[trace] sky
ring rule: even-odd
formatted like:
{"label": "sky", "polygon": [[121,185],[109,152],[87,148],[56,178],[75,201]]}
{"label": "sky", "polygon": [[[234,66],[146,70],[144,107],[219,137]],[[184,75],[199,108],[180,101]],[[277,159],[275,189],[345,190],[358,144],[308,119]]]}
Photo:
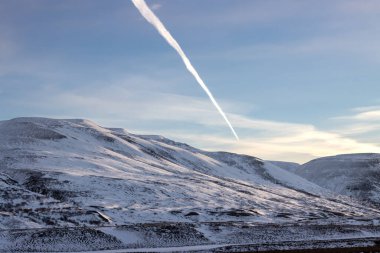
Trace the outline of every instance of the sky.
{"label": "sky", "polygon": [[144,134],[157,134],[207,150],[221,150],[247,154],[265,159],[291,161],[302,163],[318,157],[346,153],[380,152],[380,15],[380,0],[285,0],[281,1],[263,0],[152,0],[146,1],[181,46],[225,112],[240,137],[240,141],[236,141],[225,122],[194,79],[187,71],[178,55],[140,14],[130,1],[76,0],[55,1],[47,0],[0,0],[0,120],[33,116],[59,118],[86,118],[106,127],[122,127],[133,133]]}

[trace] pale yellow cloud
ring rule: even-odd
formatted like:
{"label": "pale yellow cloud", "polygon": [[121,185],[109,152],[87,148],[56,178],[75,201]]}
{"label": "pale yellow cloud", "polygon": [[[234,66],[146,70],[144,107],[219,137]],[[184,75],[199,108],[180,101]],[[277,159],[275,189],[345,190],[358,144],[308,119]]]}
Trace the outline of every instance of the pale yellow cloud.
{"label": "pale yellow cloud", "polygon": [[[246,110],[246,105],[234,103],[223,101],[221,103],[228,113],[229,117],[241,136],[241,140],[237,142],[229,133],[221,116],[216,113],[211,103],[205,98],[193,97],[154,91],[150,92],[145,90],[132,89],[119,83],[115,85],[110,85],[101,89],[90,90],[67,93],[59,92],[55,96],[50,90],[48,95],[40,97],[32,103],[28,101],[31,106],[39,106],[44,107],[48,104],[55,108],[55,112],[59,111],[64,108],[71,112],[75,109],[76,115],[69,116],[89,118],[104,126],[115,127],[125,127],[131,132],[143,134],[159,134],[177,141],[181,141],[202,149],[217,151],[228,151],[252,155],[263,159],[305,162],[317,157],[346,153],[364,153],[373,152],[380,153],[380,148],[377,143],[365,142],[351,136],[347,136],[341,128],[334,128],[327,130],[319,129],[313,125],[253,118],[239,112]],[[365,125],[357,128],[356,131],[364,131]],[[25,101],[18,101],[18,103],[25,103]]]}
{"label": "pale yellow cloud", "polygon": [[[310,125],[295,124],[265,121],[265,124],[252,127],[252,136],[246,135],[238,142],[235,142],[230,139],[222,135],[214,136],[194,134],[187,132],[172,133],[168,132],[163,134],[176,139],[184,141],[209,150],[226,150],[239,153],[247,154],[270,160],[281,160],[298,162],[302,163],[317,157],[333,155],[345,153],[357,153],[380,152],[380,147],[370,143],[362,143],[354,139],[346,137],[335,133],[319,130]],[[265,137],[255,137],[255,130],[260,129],[262,126],[268,132]],[[236,124],[238,129],[242,129],[242,125]],[[235,117],[231,116],[232,122]],[[248,128],[248,125],[243,126]]]}

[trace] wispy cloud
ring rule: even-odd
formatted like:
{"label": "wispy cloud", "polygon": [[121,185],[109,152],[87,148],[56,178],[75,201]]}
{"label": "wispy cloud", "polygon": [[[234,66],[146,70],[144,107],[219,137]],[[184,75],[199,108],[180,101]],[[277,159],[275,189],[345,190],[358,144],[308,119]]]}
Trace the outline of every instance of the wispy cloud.
{"label": "wispy cloud", "polygon": [[342,119],[360,121],[368,121],[372,122],[375,121],[380,122],[380,109],[376,109],[374,108],[371,110],[363,111],[353,115],[349,116],[338,117],[337,119]]}
{"label": "wispy cloud", "polygon": [[339,120],[345,120],[345,121],[358,123],[363,122],[379,122],[380,124],[380,106],[375,105],[375,106],[356,107],[356,108],[351,109],[352,113],[349,115],[335,117],[332,119]]}
{"label": "wispy cloud", "polygon": [[[90,118],[105,126],[124,127],[133,132],[145,134],[159,134],[203,148],[210,150],[222,150],[247,154],[266,159],[284,160],[304,162],[317,157],[342,153],[375,152],[380,152],[380,148],[375,143],[363,142],[340,133],[334,129],[322,130],[312,125],[259,119],[253,118],[240,113],[240,109],[245,109],[245,104],[238,108],[236,104],[226,101],[221,101],[224,107],[236,113],[229,114],[230,119],[241,134],[241,141],[237,143],[230,138],[226,132],[224,121],[214,113],[214,109],[207,99],[155,91],[149,92],[131,88],[118,84],[95,90],[87,89],[76,92],[63,92],[59,90],[46,89],[45,97],[40,91],[34,101],[14,101],[17,106],[39,107],[45,108],[48,103],[52,112],[47,111],[41,116],[54,117],[63,117]],[[202,132],[197,126],[202,125]]]}
{"label": "wispy cloud", "polygon": [[350,138],[354,138],[360,141],[369,143],[373,143],[378,146],[380,146],[380,106],[365,106],[367,107],[362,107],[352,108],[350,115],[339,116],[332,119],[338,125],[334,131],[339,133]]}
{"label": "wispy cloud", "polygon": [[[301,162],[305,162],[317,157],[346,153],[380,152],[380,148],[373,143],[365,143],[333,132],[320,130],[311,125],[294,124],[285,122],[268,121],[260,120],[253,120],[247,117],[239,115],[232,115],[231,119],[236,125],[240,132],[244,132],[240,142],[237,144],[230,141],[222,135],[215,133],[210,135],[200,134],[193,134],[189,131],[174,132],[164,131],[163,134],[195,145],[201,147],[212,150],[225,150],[252,155],[267,159],[282,160]],[[237,123],[236,118],[244,118],[245,121],[255,121],[254,128],[249,128],[250,124],[242,124]],[[265,131],[265,134],[258,133],[259,129]],[[262,123],[261,127],[257,127],[257,123]]]}

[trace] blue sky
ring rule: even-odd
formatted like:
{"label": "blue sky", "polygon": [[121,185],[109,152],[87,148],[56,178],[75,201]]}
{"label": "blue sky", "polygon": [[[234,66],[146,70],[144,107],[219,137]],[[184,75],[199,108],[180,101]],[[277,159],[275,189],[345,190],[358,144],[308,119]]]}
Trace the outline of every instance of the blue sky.
{"label": "blue sky", "polygon": [[61,118],[88,118],[104,126],[123,127],[133,132],[159,134],[209,150],[226,150],[254,155],[263,158],[303,162],[319,156],[357,152],[380,152],[380,84],[380,1],[372,0],[354,1],[350,0],[334,1],[206,0],[146,1],[180,44],[234,125],[241,139],[237,143],[222,119],[194,79],[186,70],[177,54],[141,16],[130,1],[68,0],[64,1],[32,0],[0,1],[0,113],[0,120],[23,116],[37,116]]}

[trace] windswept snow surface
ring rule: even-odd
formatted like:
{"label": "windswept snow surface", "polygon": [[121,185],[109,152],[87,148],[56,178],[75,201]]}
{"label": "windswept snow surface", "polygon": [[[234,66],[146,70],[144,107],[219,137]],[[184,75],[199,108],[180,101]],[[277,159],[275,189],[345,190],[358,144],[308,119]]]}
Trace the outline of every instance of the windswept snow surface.
{"label": "windswept snow surface", "polygon": [[[105,129],[88,120],[58,120],[42,118],[19,118],[0,122],[0,169],[3,174],[17,182],[18,187],[57,201],[64,205],[72,205],[87,211],[89,216],[96,214],[99,220],[88,217],[82,217],[83,221],[103,222],[117,224],[165,221],[210,221],[241,220],[263,222],[297,221],[312,217],[317,218],[336,217],[331,212],[339,213],[341,216],[354,217],[377,215],[377,211],[364,208],[358,204],[332,195],[324,189],[270,163],[254,157],[223,152],[207,152],[157,136],[144,136],[134,135],[119,129]],[[29,227],[28,221],[19,227]],[[72,219],[73,224],[84,222]]]}
{"label": "windswept snow surface", "polygon": [[295,173],[323,187],[340,194],[348,195],[363,201],[369,201],[376,205],[380,206],[380,154],[369,153],[367,154],[349,154],[326,157],[316,159],[302,165],[294,171]]}

